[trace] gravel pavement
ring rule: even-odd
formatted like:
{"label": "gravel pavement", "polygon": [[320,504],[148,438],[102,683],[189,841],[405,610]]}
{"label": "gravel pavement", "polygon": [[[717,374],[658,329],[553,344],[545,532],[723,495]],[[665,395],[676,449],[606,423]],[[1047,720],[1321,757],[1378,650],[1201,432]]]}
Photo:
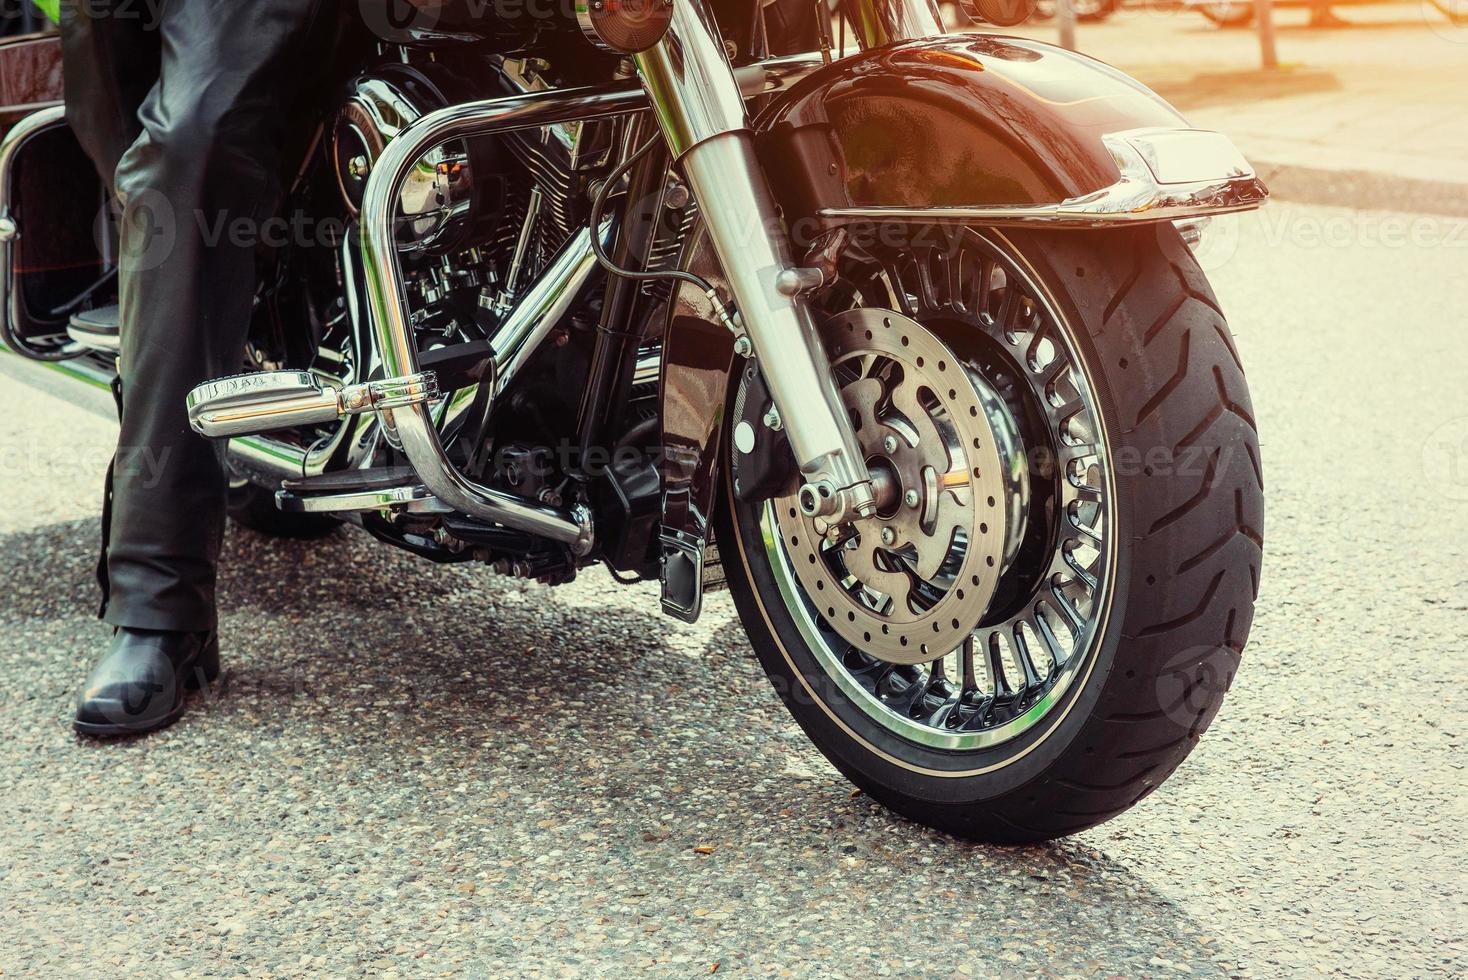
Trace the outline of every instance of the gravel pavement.
{"label": "gravel pavement", "polygon": [[0,725],[0,967],[6,975],[604,975],[1045,975],[1465,975],[1465,627],[1468,623],[1468,334],[1468,230],[1442,219],[1277,204],[1218,229],[1205,253],[1250,373],[1263,436],[1269,505],[1265,575],[1253,637],[1225,709],[1183,770],[1139,807],[1103,827],[1049,846],[1010,850],[969,845],[903,822],[856,794],[807,743],[769,690],[723,595],[694,628],[661,617],[651,588],[622,589],[598,572],[556,592],[467,568],[437,568],[348,531],[312,547],[232,531],[222,593],[228,680],[174,728],[146,740],[102,745],[77,740],[68,727],[73,690],[105,637],[93,614],[97,496],[111,428],[76,407],[7,383],[0,393],[0,581]]}

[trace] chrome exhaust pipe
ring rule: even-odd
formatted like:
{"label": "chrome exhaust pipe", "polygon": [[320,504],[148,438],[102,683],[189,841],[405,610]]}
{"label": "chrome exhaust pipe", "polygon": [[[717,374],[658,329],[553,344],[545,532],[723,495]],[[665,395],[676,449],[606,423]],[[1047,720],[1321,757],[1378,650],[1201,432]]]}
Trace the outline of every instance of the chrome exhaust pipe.
{"label": "chrome exhaust pipe", "polygon": [[310,471],[310,453],[308,449],[290,444],[268,435],[250,435],[230,439],[227,448],[229,466],[241,475],[263,484],[276,485],[288,480],[299,480],[314,474]]}

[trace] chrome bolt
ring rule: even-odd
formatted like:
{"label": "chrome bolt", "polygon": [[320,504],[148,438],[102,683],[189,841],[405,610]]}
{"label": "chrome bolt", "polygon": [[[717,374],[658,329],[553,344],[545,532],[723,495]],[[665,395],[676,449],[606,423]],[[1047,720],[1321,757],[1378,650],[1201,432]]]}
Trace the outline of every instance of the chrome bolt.
{"label": "chrome bolt", "polygon": [[749,358],[753,353],[752,340],[746,335],[741,335],[735,341],[733,349],[735,354],[742,358]]}
{"label": "chrome bolt", "polygon": [[904,495],[904,501],[907,506],[914,509],[918,507],[920,502],[920,495],[916,489],[908,489]]}
{"label": "chrome bolt", "polygon": [[899,445],[897,438],[893,435],[889,434],[883,438],[883,448],[886,453],[891,454],[895,453],[898,449]]}
{"label": "chrome bolt", "polygon": [[797,492],[798,504],[802,512],[808,518],[829,517],[838,511],[838,496],[834,486],[825,478],[803,485]]}
{"label": "chrome bolt", "polygon": [[895,544],[897,537],[895,530],[890,527],[884,527],[881,532],[880,537],[883,544],[889,546]]}
{"label": "chrome bolt", "polygon": [[664,206],[671,210],[681,210],[687,206],[691,199],[691,193],[687,185],[675,179],[670,179],[664,193]]}
{"label": "chrome bolt", "polygon": [[777,408],[772,405],[763,417],[763,424],[771,430],[778,431],[782,429],[783,424]]}
{"label": "chrome bolt", "polygon": [[371,165],[369,159],[364,155],[358,155],[351,158],[347,167],[349,175],[356,179],[363,179],[370,173]]}

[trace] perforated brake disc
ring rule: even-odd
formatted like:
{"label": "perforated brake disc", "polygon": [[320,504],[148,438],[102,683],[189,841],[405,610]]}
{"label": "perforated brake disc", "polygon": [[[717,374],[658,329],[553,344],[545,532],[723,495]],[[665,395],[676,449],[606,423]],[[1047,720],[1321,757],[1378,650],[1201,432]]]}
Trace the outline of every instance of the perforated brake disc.
{"label": "perforated brake disc", "polygon": [[922,664],[962,645],[985,613],[1001,573],[1007,535],[1003,460],[976,381],[943,342],[917,322],[888,310],[856,309],[837,315],[822,328],[844,402],[858,427],[857,436],[878,488],[879,515],[840,528],[803,515],[793,492],[774,501],[778,526],[797,576],[813,604],[840,636],[868,655],[897,664]]}

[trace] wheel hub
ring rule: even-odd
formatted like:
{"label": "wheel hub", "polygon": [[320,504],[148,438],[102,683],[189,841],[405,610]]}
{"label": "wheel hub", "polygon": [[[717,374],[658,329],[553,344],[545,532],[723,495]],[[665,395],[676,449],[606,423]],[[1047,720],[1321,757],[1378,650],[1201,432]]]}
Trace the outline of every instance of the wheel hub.
{"label": "wheel hub", "polygon": [[858,309],[839,314],[823,328],[838,380],[877,491],[878,515],[843,526],[805,515],[794,492],[775,501],[778,526],[804,588],[836,633],[867,654],[895,664],[921,664],[961,646],[987,611],[1013,538],[1010,474],[1017,469],[1013,441],[991,423],[992,402],[979,379],[974,379],[943,342],[919,323],[890,311]]}

